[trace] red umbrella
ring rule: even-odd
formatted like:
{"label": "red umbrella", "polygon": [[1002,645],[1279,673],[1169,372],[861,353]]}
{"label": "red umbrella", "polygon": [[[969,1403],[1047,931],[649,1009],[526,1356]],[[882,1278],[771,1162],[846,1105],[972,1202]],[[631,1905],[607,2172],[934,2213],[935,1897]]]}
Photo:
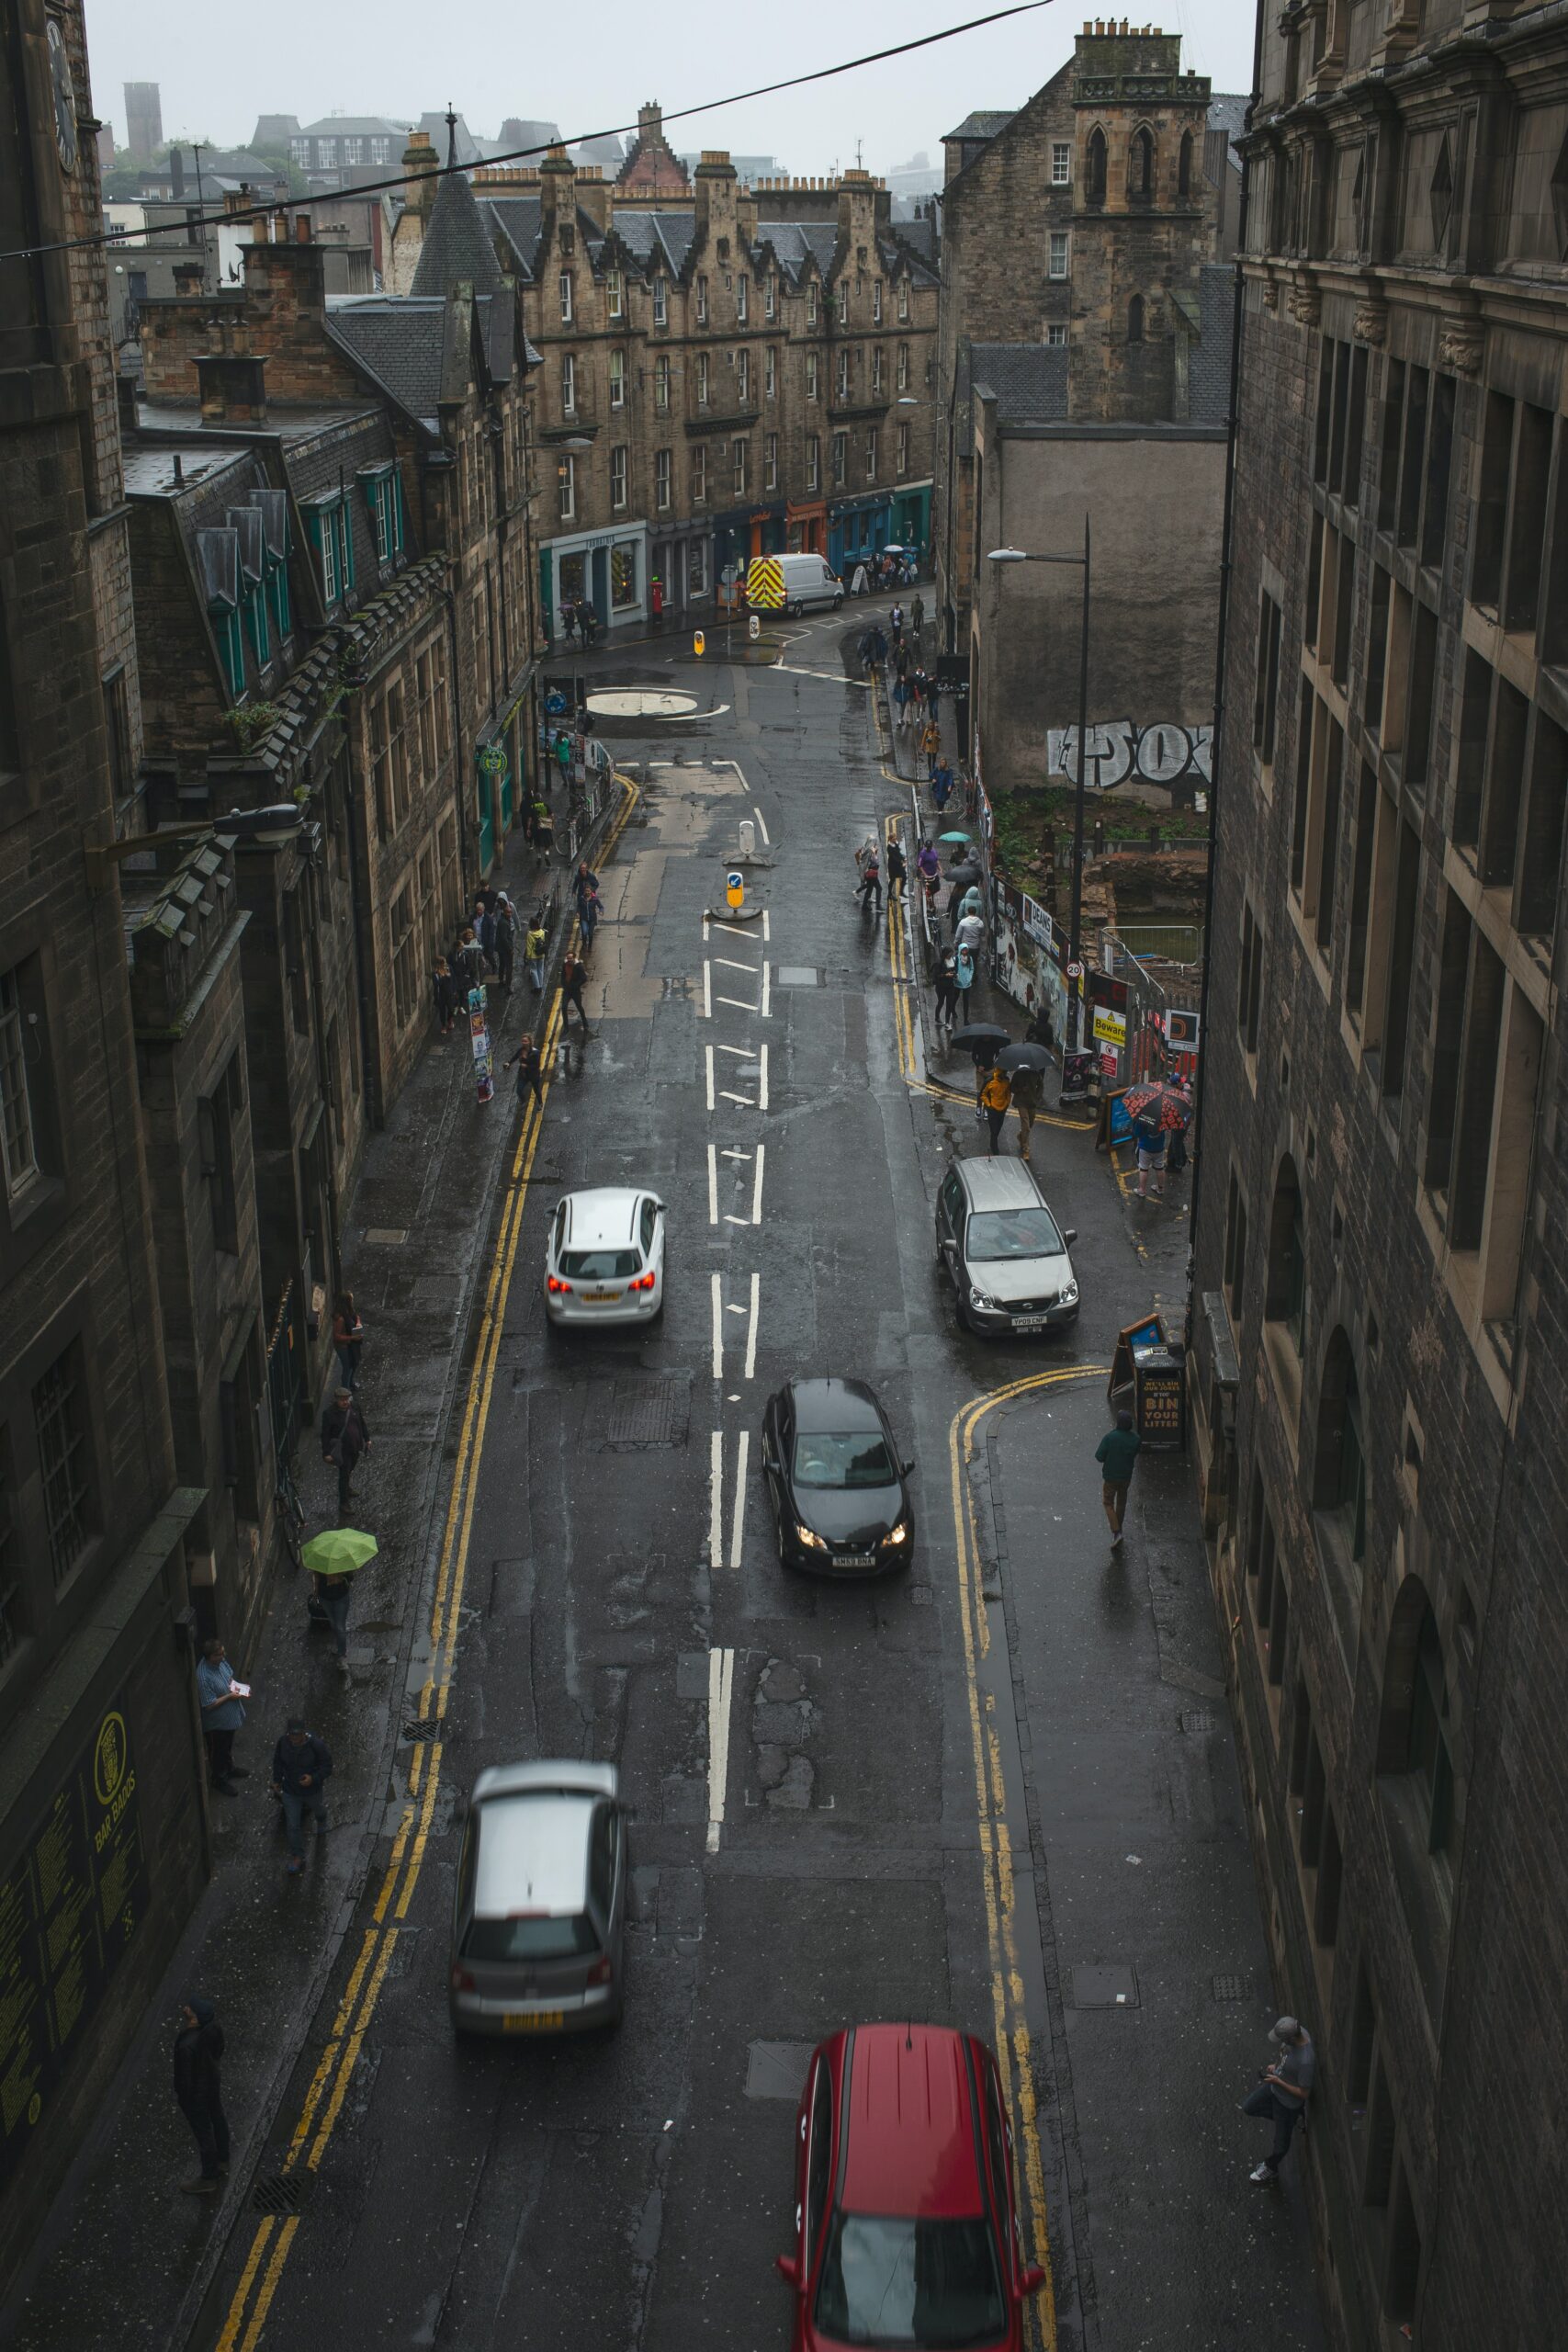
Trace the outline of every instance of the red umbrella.
{"label": "red umbrella", "polygon": [[1153,1115],[1158,1127],[1168,1134],[1183,1130],[1190,1122],[1194,1106],[1190,1099],[1182,1090],[1159,1081],[1135,1085],[1124,1091],[1121,1099],[1130,1117],[1138,1121]]}

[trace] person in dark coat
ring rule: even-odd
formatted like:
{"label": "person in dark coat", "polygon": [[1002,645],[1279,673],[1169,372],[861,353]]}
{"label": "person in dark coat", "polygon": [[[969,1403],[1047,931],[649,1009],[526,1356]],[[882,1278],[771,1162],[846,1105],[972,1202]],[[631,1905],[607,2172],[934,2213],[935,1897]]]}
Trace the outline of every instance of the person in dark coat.
{"label": "person in dark coat", "polygon": [[563,959],[561,977],[563,1005],[563,1030],[570,1012],[575,1010],[585,1038],[591,1034],[583,1000],[583,992],[586,977],[586,967],[580,957],[569,953]]}
{"label": "person in dark coat", "polygon": [[220,2062],[225,2045],[222,2029],[216,2021],[214,2003],[205,1996],[193,1993],[182,2005],[173,2052],[174,2089],[176,2100],[196,2138],[201,2166],[199,2175],[179,2184],[185,2194],[216,2196],[230,2168],[230,2135],[220,2094]]}
{"label": "person in dark coat", "polygon": [[457,1007],[458,985],[446,956],[438,956],[435,961],[433,976],[434,1001],[442,1035],[446,1036],[451,1034]]}
{"label": "person in dark coat", "polygon": [[506,1064],[506,1068],[517,1067],[516,1093],[519,1106],[525,1111],[527,1097],[531,1093],[542,1114],[543,1103],[540,1055],[531,1034],[524,1033],[519,1041],[518,1049]]}
{"label": "person in dark coat", "polygon": [[904,894],[908,872],[906,855],[897,839],[889,840],[887,850],[887,899],[890,907],[895,898],[901,898]]}
{"label": "person in dark coat", "polygon": [[517,918],[508,896],[503,890],[499,895],[492,920],[499,986],[510,993],[512,988],[517,930]]}
{"label": "person in dark coat", "polygon": [[476,901],[472,926],[480,952],[483,967],[487,970],[493,970],[495,964],[495,927],[493,911],[481,899]]}
{"label": "person in dark coat", "polygon": [[361,1408],[350,1390],[341,1385],[321,1416],[321,1433],[323,1460],[338,1468],[338,1524],[345,1524],[347,1507],[352,1496],[352,1476],[362,1453],[369,1452],[370,1439]]}
{"label": "person in dark coat", "polygon": [[271,1770],[271,1786],[280,1798],[289,1849],[288,1873],[298,1875],[303,1865],[305,1816],[314,1818],[319,1835],[328,1826],[323,1787],[333,1770],[333,1760],[326,1744],[309,1732],[303,1717],[289,1719],[285,1734],[276,1744]]}
{"label": "person in dark coat", "polygon": [[469,992],[481,984],[483,976],[481,951],[471,926],[464,926],[455,957],[458,988],[465,1001]]}

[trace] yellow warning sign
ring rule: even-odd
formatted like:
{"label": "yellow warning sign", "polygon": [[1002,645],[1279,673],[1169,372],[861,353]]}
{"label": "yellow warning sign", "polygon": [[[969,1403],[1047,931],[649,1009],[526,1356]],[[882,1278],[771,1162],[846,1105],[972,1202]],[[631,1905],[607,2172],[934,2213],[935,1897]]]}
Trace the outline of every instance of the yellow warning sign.
{"label": "yellow warning sign", "polygon": [[781,566],[776,559],[768,557],[752,558],[748,567],[746,576],[746,592],[749,604],[755,609],[782,610],[785,601],[784,579]]}

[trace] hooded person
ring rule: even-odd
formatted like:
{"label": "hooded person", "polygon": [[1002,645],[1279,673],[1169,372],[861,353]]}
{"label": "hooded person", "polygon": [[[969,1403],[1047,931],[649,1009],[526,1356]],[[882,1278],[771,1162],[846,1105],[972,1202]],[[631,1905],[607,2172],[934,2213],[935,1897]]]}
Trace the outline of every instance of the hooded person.
{"label": "hooded person", "polygon": [[183,2193],[216,2197],[230,2167],[230,2133],[221,2101],[220,2064],[226,2043],[222,2029],[217,2022],[214,2002],[201,1994],[187,1994],[181,2007],[173,2050],[173,2078],[175,2099],[196,2139],[201,2165],[200,2174],[180,2184]]}

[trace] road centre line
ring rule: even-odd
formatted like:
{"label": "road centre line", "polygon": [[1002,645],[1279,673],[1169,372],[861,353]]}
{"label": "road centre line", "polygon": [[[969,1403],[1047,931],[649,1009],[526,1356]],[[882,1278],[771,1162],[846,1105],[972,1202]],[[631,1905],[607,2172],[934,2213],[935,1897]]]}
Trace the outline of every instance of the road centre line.
{"label": "road centre line", "polygon": [[711,1568],[717,1569],[722,1564],[722,1525],[723,1431],[716,1429],[712,1433],[710,1465],[710,1519],[708,1550]]}
{"label": "road centre line", "polygon": [[761,1009],[761,1016],[764,1020],[770,1017],[771,997],[771,969],[768,961],[764,959],[761,968],[762,974]]}
{"label": "road centre line", "polygon": [[750,1430],[742,1428],[739,1436],[737,1482],[733,1509],[729,1566],[733,1570],[740,1567],[747,1490],[747,1476]]}
{"label": "road centre line", "polygon": [[764,847],[771,847],[771,839],[765,820],[759,806],[754,804],[754,815]]}
{"label": "road centre line", "polygon": [[759,1106],[763,1112],[769,1109],[769,1079],[768,1046],[765,1042],[761,1047],[759,1058],[760,1086]]}
{"label": "road centre line", "polygon": [[711,985],[711,967],[708,960],[705,957],[703,968],[703,1017],[711,1019],[712,1008]]}
{"label": "road centre line", "polygon": [[764,1169],[765,1147],[759,1143],[755,1159],[751,1219],[752,1225],[760,1225],[761,1221],[761,1205]]}
{"label": "road centre line", "polygon": [[707,1147],[708,1210],[710,1225],[716,1224],[718,1217],[717,1196],[717,1172],[716,1147],[710,1142]]}
{"label": "road centre line", "polygon": [[760,1272],[753,1271],[750,1279],[750,1306],[745,1362],[745,1378],[749,1381],[754,1377],[758,1333],[760,1301]]}
{"label": "road centre line", "polygon": [[722,1379],[723,1335],[721,1309],[722,1296],[720,1273],[716,1270],[711,1276],[712,1339],[712,1374],[716,1381]]}
{"label": "road centre line", "polygon": [[762,913],[762,935],[764,942],[769,942],[771,938],[770,917],[768,909],[764,908]]}
{"label": "road centre line", "polygon": [[709,1046],[705,1050],[706,1109],[711,1114],[716,1108],[715,1090],[715,1066],[713,1046]]}
{"label": "road centre line", "polygon": [[709,1649],[708,1726],[709,1745],[707,1852],[717,1852],[725,1812],[734,1661],[734,1649]]}

